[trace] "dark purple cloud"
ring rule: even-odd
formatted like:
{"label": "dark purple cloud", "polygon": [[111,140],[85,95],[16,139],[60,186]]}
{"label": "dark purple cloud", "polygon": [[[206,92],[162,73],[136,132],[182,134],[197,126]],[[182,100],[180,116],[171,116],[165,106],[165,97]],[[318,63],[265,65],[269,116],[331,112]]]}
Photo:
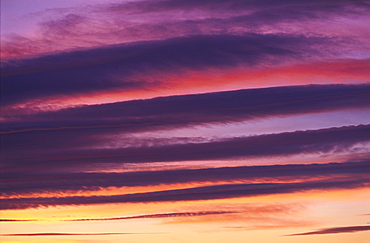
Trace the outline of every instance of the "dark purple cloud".
{"label": "dark purple cloud", "polygon": [[370,173],[370,163],[368,159],[360,162],[336,163],[323,164],[297,165],[248,166],[230,167],[184,170],[145,171],[118,173],[66,173],[56,172],[46,174],[40,171],[6,172],[2,173],[2,183],[0,189],[2,196],[17,195],[28,193],[43,193],[41,192],[56,193],[66,191],[93,190],[110,187],[126,187],[147,186],[167,184],[185,183],[234,181],[262,179],[274,180],[276,179],[283,180],[310,179],[319,177],[328,179],[337,177],[346,178],[352,178],[354,175],[357,178],[367,178]]}
{"label": "dark purple cloud", "polygon": [[[308,2],[300,0],[298,1],[289,0],[279,1],[279,4],[273,1],[267,0],[263,1],[253,0],[248,1],[240,0],[219,0],[215,1],[211,0],[196,1],[176,0],[162,0],[157,1],[144,1],[106,5],[105,11],[115,16],[120,16],[124,14],[128,14],[140,16],[146,14],[147,19],[162,25],[162,29],[169,26],[161,20],[151,19],[149,14],[154,14],[163,13],[164,16],[172,16],[167,13],[175,13],[180,12],[184,23],[183,25],[186,29],[186,23],[190,22],[198,28],[193,28],[193,31],[201,30],[207,33],[207,31],[218,31],[226,33],[233,27],[239,26],[245,29],[251,29],[265,25],[269,25],[273,26],[288,22],[293,25],[298,22],[320,20],[324,21],[339,15],[344,16],[354,14],[358,14],[370,8],[369,3],[365,0],[358,0],[354,1],[346,0],[328,0],[324,1],[316,0]],[[218,21],[219,25],[209,24],[213,21]],[[172,17],[173,22],[178,19]],[[145,29],[145,25],[140,27]],[[204,27],[199,29],[199,25]]]}
{"label": "dark purple cloud", "polygon": [[272,116],[279,116],[359,108],[370,108],[370,84],[360,85],[320,85],[292,86],[242,90],[201,94],[164,97],[145,100],[138,100],[98,105],[93,105],[67,109],[53,112],[46,112],[35,114],[21,114],[9,116],[10,122],[3,121],[1,129],[4,133],[21,130],[73,129],[75,133],[84,128],[91,128],[95,131],[106,128],[111,129],[115,127],[114,131],[125,132],[175,127],[214,122],[223,123]]}
{"label": "dark purple cloud", "polygon": [[20,171],[60,169],[68,164],[72,170],[77,166],[90,168],[96,163],[154,162],[244,157],[254,157],[280,155],[289,155],[299,153],[331,152],[342,149],[347,149],[354,144],[368,141],[369,126],[348,127],[267,135],[237,138],[224,140],[196,143],[189,140],[189,144],[178,144],[176,138],[164,141],[166,145],[159,143],[149,147],[145,146],[135,148],[95,149],[91,147],[109,144],[115,134],[120,134],[171,128],[216,122],[223,123],[272,116],[279,116],[354,108],[369,108],[370,100],[370,85],[322,85],[300,86],[268,88],[204,94],[167,97],[74,108],[53,112],[47,112],[34,115],[22,115],[11,117],[17,121],[1,123],[1,129],[6,133],[1,136],[2,155],[1,164],[6,168]]}
{"label": "dark purple cloud", "polygon": [[[16,165],[31,165],[42,168],[47,164],[58,167],[58,161],[64,161],[68,155],[72,166],[73,161],[80,160],[79,156],[95,157],[91,162],[98,162],[106,157],[106,163],[142,162],[203,159],[214,159],[219,155],[223,158],[229,158],[237,156],[267,156],[275,154],[281,155],[304,152],[324,151],[328,151],[346,143],[346,138],[339,135],[343,132],[347,133],[348,144],[367,141],[368,126],[337,128],[330,130],[311,131],[282,134],[248,137],[194,144],[177,144],[176,139],[164,141],[168,145],[137,148],[115,149],[88,149],[110,143],[113,135],[145,131],[165,129],[202,124],[213,122],[224,123],[264,117],[300,114],[355,108],[369,108],[370,100],[370,85],[363,85],[318,85],[266,88],[193,95],[176,96],[81,107],[68,109],[55,112],[46,112],[33,115],[19,115],[11,118],[13,122],[2,122],[1,128],[4,133],[1,137],[2,153],[2,163]],[[316,145],[305,139],[306,135],[315,137]],[[282,145],[279,141],[286,141],[286,147],[281,149]],[[334,133],[338,133],[338,138],[329,139]],[[210,152],[217,148],[218,153]],[[362,130],[358,136],[356,130]],[[189,155],[186,151],[193,151]]]}
{"label": "dark purple cloud", "polygon": [[367,226],[357,226],[339,227],[327,228],[315,231],[303,233],[293,234],[287,236],[294,236],[313,235],[328,234],[347,233],[352,233],[362,231],[366,231],[370,230],[370,226],[366,225]]}
{"label": "dark purple cloud", "polygon": [[[204,160],[214,160],[238,158],[252,158],[278,156],[283,156],[299,154],[350,152],[353,145],[370,142],[370,125],[359,125],[315,130],[300,131],[244,137],[238,137],[201,143],[173,144],[158,146],[150,146],[119,148],[104,148],[88,147],[95,145],[95,140],[91,143],[78,136],[70,143],[66,143],[62,136],[69,136],[66,131],[55,137],[49,141],[46,137],[23,137],[24,139],[19,139],[21,133],[7,134],[3,138],[2,142],[4,145],[2,157],[4,169],[35,167],[47,171],[52,168],[56,170],[67,167],[71,169],[78,167],[91,169],[94,164],[112,164],[160,162]],[[45,134],[50,131],[41,131]]]}
{"label": "dark purple cloud", "polygon": [[[227,1],[170,1],[140,1],[116,4],[107,4],[74,9],[66,9],[62,11],[52,10],[45,11],[46,16],[40,17],[44,21],[39,25],[41,39],[30,39],[24,36],[11,36],[8,41],[4,41],[2,50],[7,55],[16,55],[40,53],[82,47],[91,47],[147,40],[155,40],[196,35],[205,35],[244,34],[248,32],[265,33],[266,28],[276,33],[280,32],[285,33],[291,29],[296,33],[320,36],[321,35],[331,35],[314,26],[310,26],[310,22],[319,21],[329,21],[333,26],[335,17],[364,16],[369,9],[368,1],[282,1],[277,4],[271,1],[241,1],[237,0]],[[306,29],[298,25],[303,23],[310,28]],[[280,27],[284,24],[288,26]]]}
{"label": "dark purple cloud", "polygon": [[111,91],[119,89],[126,90],[139,90],[162,85],[161,73],[173,74],[189,70],[199,70],[210,67],[229,68],[239,65],[254,66],[262,66],[271,65],[278,60],[280,64],[296,58],[302,59],[306,56],[314,55],[314,46],[332,43],[330,39],[322,37],[307,37],[303,36],[247,34],[245,35],[221,35],[182,37],[165,40],[116,45],[87,50],[69,52],[27,59],[13,60],[2,63],[1,73],[2,106],[25,102],[29,100],[48,98],[55,96],[59,97],[97,92]]}
{"label": "dark purple cloud", "polygon": [[298,8],[303,6],[312,8],[309,9],[323,10],[322,11],[333,9],[341,9],[350,6],[365,7],[369,7],[368,1],[364,0],[314,0],[309,2],[302,0],[285,0],[279,1],[279,4],[272,0],[247,0],[249,1],[241,0],[171,0],[158,0],[156,1],[144,1],[119,4],[112,4],[113,10],[116,6],[119,11],[119,6],[132,7],[133,10],[137,6],[141,6],[136,10],[147,11],[166,11],[176,9],[180,10],[193,9],[206,9],[233,10],[248,9],[252,8],[256,9],[261,8],[276,8],[289,6]]}
{"label": "dark purple cloud", "polygon": [[22,209],[53,206],[80,205],[87,205],[117,203],[142,203],[165,202],[187,201],[206,200],[231,198],[246,197],[264,195],[290,193],[312,190],[327,190],[350,189],[366,187],[370,181],[368,177],[367,179],[348,180],[328,181],[303,182],[299,183],[269,183],[247,184],[229,184],[191,188],[160,191],[141,193],[107,196],[80,196],[36,198],[17,198],[1,199],[0,204],[2,210],[13,209]]}
{"label": "dark purple cloud", "polygon": [[[272,1],[243,1],[237,0],[227,1],[223,0],[219,1],[173,1],[144,1],[106,5],[105,11],[119,21],[119,17],[130,15],[133,19],[143,17],[148,21],[141,25],[131,25],[127,28],[116,28],[120,30],[115,32],[115,37],[123,39],[125,34],[135,39],[146,38],[163,38],[163,36],[184,36],[194,34],[230,33],[263,32],[263,28],[268,28],[272,31],[278,32],[281,28],[281,24],[288,24],[288,26],[295,26],[295,24],[304,22],[308,27],[310,22],[319,20],[324,21],[337,16],[360,15],[370,8],[366,1],[303,1],[282,1],[277,4]],[[164,18],[151,18],[151,14],[157,16],[160,12]],[[294,31],[304,33],[305,30],[302,28]],[[176,13],[180,14],[182,18],[176,18]],[[317,29],[311,29],[311,36]],[[127,24],[131,21],[126,19],[123,22]],[[63,18],[60,20],[62,27]],[[70,33],[74,33],[72,28]],[[285,29],[289,32],[289,27]]]}

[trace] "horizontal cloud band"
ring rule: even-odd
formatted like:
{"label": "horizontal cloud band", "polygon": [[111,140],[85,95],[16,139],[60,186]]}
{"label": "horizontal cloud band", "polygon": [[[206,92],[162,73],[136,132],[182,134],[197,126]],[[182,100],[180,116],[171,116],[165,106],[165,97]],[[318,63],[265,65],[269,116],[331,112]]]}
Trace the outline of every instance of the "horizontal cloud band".
{"label": "horizontal cloud band", "polygon": [[14,195],[20,195],[26,193],[43,193],[41,192],[54,193],[64,191],[95,190],[110,187],[124,187],[147,186],[167,184],[204,182],[216,182],[267,179],[291,180],[313,178],[329,178],[342,177],[349,178],[355,175],[358,178],[367,177],[370,172],[370,160],[366,160],[359,162],[319,164],[302,165],[304,164],[290,165],[254,166],[231,167],[184,170],[144,171],[137,172],[115,173],[50,173],[46,174],[38,172],[31,172],[17,173],[13,172],[3,173],[2,177],[1,196]]}
{"label": "horizontal cloud band", "polygon": [[281,64],[284,60],[313,55],[316,46],[332,43],[331,38],[298,36],[292,35],[274,34],[264,35],[252,33],[241,35],[213,35],[181,37],[158,41],[153,41],[114,45],[110,46],[87,50],[82,50],[38,57],[4,62],[1,69],[2,73],[1,83],[2,95],[2,105],[12,105],[26,102],[31,100],[76,95],[82,95],[94,92],[99,92],[119,90],[140,90],[165,84],[167,83],[162,79],[166,74],[185,73],[190,70],[195,71],[210,68],[232,68],[238,66],[254,67],[271,65],[278,59]]}
{"label": "horizontal cloud band", "polygon": [[354,145],[364,143],[370,142],[370,125],[360,125],[314,130],[300,131],[245,137],[239,137],[210,142],[201,143],[178,144],[159,146],[150,146],[123,148],[92,148],[84,147],[78,148],[76,144],[64,144],[65,147],[48,147],[46,143],[42,147],[38,142],[48,142],[48,140],[42,141],[35,140],[31,143],[29,148],[21,151],[17,148],[22,144],[22,141],[17,142],[15,147],[4,151],[2,156],[4,169],[13,167],[15,162],[18,166],[37,166],[46,170],[51,166],[55,169],[59,169],[68,165],[71,168],[77,167],[82,168],[87,166],[91,169],[93,165],[104,164],[113,164],[155,162],[188,161],[201,160],[215,160],[239,158],[251,158],[277,156],[284,156],[298,154],[305,154],[349,151]]}
{"label": "horizontal cloud band", "polygon": [[140,100],[98,105],[93,105],[67,109],[54,112],[45,112],[37,114],[11,116],[11,122],[3,121],[1,131],[5,133],[39,130],[62,129],[71,129],[75,132],[81,129],[92,129],[96,132],[100,129],[108,130],[115,128],[114,131],[127,132],[191,125],[215,122],[221,123],[272,116],[290,115],[339,110],[365,108],[370,108],[370,84],[360,85],[320,85],[292,86],[242,90],[201,94],[164,97],[145,100]]}
{"label": "horizontal cloud band", "polygon": [[36,198],[19,198],[1,199],[1,210],[14,209],[20,209],[35,208],[43,206],[89,205],[94,204],[119,203],[140,203],[163,202],[206,200],[245,197],[275,194],[290,193],[312,190],[326,190],[359,188],[368,186],[370,182],[369,178],[357,180],[328,181],[293,183],[270,183],[248,184],[230,184],[211,186],[172,190],[151,192],[120,195],[106,196],[82,196],[60,197]]}

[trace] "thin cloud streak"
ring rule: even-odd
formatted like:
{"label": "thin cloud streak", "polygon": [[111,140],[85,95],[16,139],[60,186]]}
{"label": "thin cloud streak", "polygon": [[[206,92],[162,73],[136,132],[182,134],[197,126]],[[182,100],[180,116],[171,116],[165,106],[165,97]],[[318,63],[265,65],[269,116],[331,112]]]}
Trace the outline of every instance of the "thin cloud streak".
{"label": "thin cloud streak", "polygon": [[30,222],[39,221],[37,220],[25,220],[11,219],[0,219],[0,223],[3,222],[7,223],[10,222]]}
{"label": "thin cloud streak", "polygon": [[202,216],[215,215],[230,214],[241,213],[237,211],[205,211],[203,212],[189,212],[173,213],[153,214],[134,216],[123,217],[107,218],[94,218],[82,219],[64,220],[67,221],[110,221],[120,220],[141,219],[154,219],[180,217],[195,217]]}
{"label": "thin cloud streak", "polygon": [[362,231],[366,231],[370,230],[370,226],[349,226],[347,227],[339,227],[327,228],[315,231],[310,232],[302,233],[287,235],[288,236],[299,236],[312,235],[329,234],[348,233],[353,233]]}
{"label": "thin cloud streak", "polygon": [[[112,221],[121,220],[142,219],[157,219],[166,218],[187,217],[199,217],[203,216],[216,215],[230,214],[241,213],[238,211],[190,211],[188,212],[164,213],[156,214],[151,214],[132,216],[123,217],[105,218],[86,218],[67,220],[62,220],[65,221]],[[6,219],[0,219],[0,222],[6,222],[4,223],[15,222],[19,222],[26,221],[31,222],[40,221],[42,220],[28,220]]]}

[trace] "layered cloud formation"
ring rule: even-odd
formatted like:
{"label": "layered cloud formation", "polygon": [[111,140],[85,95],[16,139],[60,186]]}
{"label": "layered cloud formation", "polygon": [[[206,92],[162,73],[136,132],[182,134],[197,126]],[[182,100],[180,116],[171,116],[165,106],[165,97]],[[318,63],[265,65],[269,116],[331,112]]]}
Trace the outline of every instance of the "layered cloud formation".
{"label": "layered cloud formation", "polygon": [[[291,235],[290,239],[316,235],[344,233],[366,234],[369,229],[362,221],[342,212],[327,216],[323,204],[329,202],[341,208],[346,203],[359,204],[358,213],[366,214],[370,179],[370,108],[369,1],[359,0],[292,1],[218,0],[181,0],[96,1],[61,8],[40,8],[15,21],[27,27],[27,32],[3,26],[1,72],[1,208],[5,214],[0,221],[3,225],[25,224],[31,231],[16,232],[9,226],[0,237],[52,237],[69,236],[122,237],[137,233],[119,233],[115,220],[134,228],[136,220],[142,222],[149,230],[142,233],[169,232],[177,224],[200,224],[215,225],[230,236],[244,230],[262,229],[272,235],[271,229],[283,228],[290,230],[276,235]],[[65,230],[60,233],[50,228],[50,232],[38,229],[34,224],[51,221],[81,227],[78,232]],[[64,213],[69,216],[23,217],[19,213],[45,212]],[[104,227],[94,232],[85,231],[93,222]],[[349,198],[337,200],[337,193],[350,194]],[[171,242],[171,237],[161,236],[160,242]],[[277,237],[270,236],[260,241],[276,241]],[[302,215],[311,209],[313,216]],[[195,238],[197,242],[204,242],[204,237]],[[158,222],[167,223],[156,229]],[[87,211],[95,207],[99,213]],[[131,228],[126,232],[141,232]],[[311,205],[316,211],[302,205]],[[351,221],[339,220],[348,217]],[[322,219],[331,217],[332,221]]]}

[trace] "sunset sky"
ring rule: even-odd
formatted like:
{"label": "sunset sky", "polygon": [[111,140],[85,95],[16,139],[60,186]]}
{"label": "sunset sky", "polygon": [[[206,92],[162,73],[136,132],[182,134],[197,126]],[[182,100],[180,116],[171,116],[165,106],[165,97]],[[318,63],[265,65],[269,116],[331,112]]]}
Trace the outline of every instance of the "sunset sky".
{"label": "sunset sky", "polygon": [[204,243],[245,242],[272,243],[368,243],[370,233],[370,1],[363,0],[46,0],[1,0],[1,128],[0,243],[76,243],[123,242]]}

